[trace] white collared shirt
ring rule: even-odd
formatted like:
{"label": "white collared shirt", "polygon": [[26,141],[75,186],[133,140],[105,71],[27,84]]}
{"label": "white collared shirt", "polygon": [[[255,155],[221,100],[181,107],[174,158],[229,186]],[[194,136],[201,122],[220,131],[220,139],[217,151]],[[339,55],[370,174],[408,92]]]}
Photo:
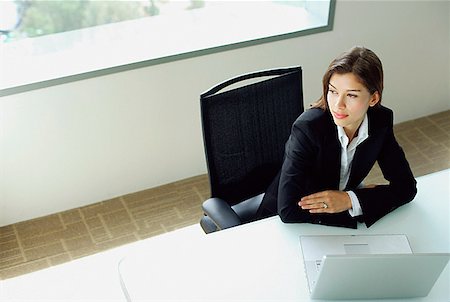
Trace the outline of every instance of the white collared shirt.
{"label": "white collared shirt", "polygon": [[[341,144],[341,162],[340,177],[339,190],[344,190],[348,182],[355,152],[358,145],[368,138],[368,117],[366,113],[363,121],[358,130],[357,135],[349,144],[349,140],[342,126],[336,126],[338,133],[338,138]],[[359,201],[356,195],[353,191],[347,191],[350,197],[352,205],[352,208],[348,210],[350,215],[353,217],[362,215],[362,209]]]}

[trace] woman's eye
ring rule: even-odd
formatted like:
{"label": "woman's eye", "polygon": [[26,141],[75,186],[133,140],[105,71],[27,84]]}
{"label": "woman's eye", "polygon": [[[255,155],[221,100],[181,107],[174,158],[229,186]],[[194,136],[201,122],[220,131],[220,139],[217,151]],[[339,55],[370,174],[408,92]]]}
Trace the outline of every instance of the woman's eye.
{"label": "woman's eye", "polygon": [[333,90],[330,89],[329,92],[330,93],[334,95],[338,93],[337,92]]}
{"label": "woman's eye", "polygon": [[353,98],[357,98],[358,96],[354,94],[348,94],[348,97]]}

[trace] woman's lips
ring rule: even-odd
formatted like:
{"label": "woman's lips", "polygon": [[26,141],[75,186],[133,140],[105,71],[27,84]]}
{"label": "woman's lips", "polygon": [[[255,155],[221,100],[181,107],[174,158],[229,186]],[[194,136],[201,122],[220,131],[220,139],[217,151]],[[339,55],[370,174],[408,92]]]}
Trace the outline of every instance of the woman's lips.
{"label": "woman's lips", "polygon": [[337,119],[343,119],[347,117],[349,115],[344,114],[340,114],[340,113],[333,112],[334,117]]}

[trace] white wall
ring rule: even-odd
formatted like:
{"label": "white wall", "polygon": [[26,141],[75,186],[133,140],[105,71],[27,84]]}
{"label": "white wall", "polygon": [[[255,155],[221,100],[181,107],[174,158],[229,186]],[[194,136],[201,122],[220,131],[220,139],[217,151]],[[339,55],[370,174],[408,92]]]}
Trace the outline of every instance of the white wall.
{"label": "white wall", "polygon": [[0,226],[89,204],[196,175],[206,173],[199,117],[199,94],[215,84],[236,75],[261,69],[300,64],[304,70],[304,95],[306,104],[314,101],[320,94],[321,76],[331,60],[338,54],[354,45],[363,45],[372,49],[380,56],[384,64],[386,77],[384,103],[396,111],[396,123],[450,109],[450,50],[449,1],[436,2],[337,1],[334,31],[230,51],[119,73],[4,97],[0,101]]}

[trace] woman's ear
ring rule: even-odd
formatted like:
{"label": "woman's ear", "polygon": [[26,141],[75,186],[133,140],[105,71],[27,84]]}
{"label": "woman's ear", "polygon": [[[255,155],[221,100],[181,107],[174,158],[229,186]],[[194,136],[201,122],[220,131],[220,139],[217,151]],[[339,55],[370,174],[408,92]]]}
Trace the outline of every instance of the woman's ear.
{"label": "woman's ear", "polygon": [[380,95],[378,91],[376,91],[371,97],[370,101],[369,102],[369,106],[372,107],[379,103],[380,99]]}

